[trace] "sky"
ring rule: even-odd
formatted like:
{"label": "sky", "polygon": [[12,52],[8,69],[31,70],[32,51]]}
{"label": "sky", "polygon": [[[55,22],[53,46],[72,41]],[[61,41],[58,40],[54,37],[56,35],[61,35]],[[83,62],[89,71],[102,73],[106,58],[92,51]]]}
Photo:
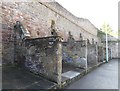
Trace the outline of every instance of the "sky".
{"label": "sky", "polygon": [[[118,16],[120,16],[120,1],[118,4],[119,9],[118,7]],[[120,31],[120,17],[118,17],[118,28]]]}
{"label": "sky", "polygon": [[118,31],[118,4],[119,0],[54,0],[56,1],[60,4],[70,12],[74,15],[81,18],[86,18],[90,20],[92,24],[96,25],[94,26],[97,27],[99,29],[101,28],[104,22],[108,23],[111,27],[113,31]]}

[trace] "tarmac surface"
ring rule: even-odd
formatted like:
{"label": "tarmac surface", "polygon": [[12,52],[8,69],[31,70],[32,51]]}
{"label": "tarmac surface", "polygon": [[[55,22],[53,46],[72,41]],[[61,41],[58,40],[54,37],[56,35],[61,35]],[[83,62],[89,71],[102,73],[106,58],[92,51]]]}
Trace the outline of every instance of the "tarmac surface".
{"label": "tarmac surface", "polygon": [[[110,61],[109,62],[102,65],[96,69],[86,75],[79,80],[71,84],[64,89],[107,89],[105,90],[101,90],[104,91],[105,91],[108,89],[113,89],[112,91],[115,89],[118,89],[118,60],[115,59]],[[120,82],[120,78],[119,76],[119,80]],[[119,63],[120,65],[120,62]]]}
{"label": "tarmac surface", "polygon": [[56,84],[44,78],[33,74],[27,71],[20,68],[14,67],[5,67],[7,68],[2,68],[2,89],[37,89],[42,90],[40,89],[44,90],[45,88],[45,90],[51,88],[56,85]]}
{"label": "tarmac surface", "polygon": [[118,59],[118,87],[120,91],[120,59]]}

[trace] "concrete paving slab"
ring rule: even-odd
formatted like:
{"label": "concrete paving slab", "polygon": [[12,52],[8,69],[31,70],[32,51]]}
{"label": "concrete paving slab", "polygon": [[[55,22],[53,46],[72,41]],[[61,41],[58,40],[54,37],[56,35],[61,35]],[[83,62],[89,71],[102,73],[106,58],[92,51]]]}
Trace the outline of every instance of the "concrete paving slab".
{"label": "concrete paving slab", "polygon": [[23,69],[15,67],[5,67],[7,68],[2,68],[2,89],[48,89],[56,85],[56,84],[42,77],[35,75],[34,74],[27,71]]}
{"label": "concrete paving slab", "polygon": [[62,76],[62,82],[64,82],[68,80],[69,80],[69,78]]}
{"label": "concrete paving slab", "polygon": [[80,73],[75,71],[69,71],[61,74],[63,75],[61,76],[71,79],[79,75],[80,75]]}
{"label": "concrete paving slab", "polygon": [[74,71],[82,73],[82,72],[86,70],[82,68],[77,68],[72,71]]}

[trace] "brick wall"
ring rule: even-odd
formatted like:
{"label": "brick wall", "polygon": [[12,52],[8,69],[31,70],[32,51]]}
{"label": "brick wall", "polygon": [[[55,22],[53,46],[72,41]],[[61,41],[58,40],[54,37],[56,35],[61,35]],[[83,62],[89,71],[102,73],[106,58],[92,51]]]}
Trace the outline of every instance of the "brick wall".
{"label": "brick wall", "polygon": [[[85,20],[86,24],[90,26],[88,27],[84,26],[80,23],[79,19],[66,10],[57,3],[49,2],[50,3],[42,2],[2,2],[2,14],[1,19],[2,17],[2,24],[1,22],[2,28],[2,32],[3,50],[3,60],[6,60],[2,62],[5,63],[12,63],[14,59],[14,35],[13,26],[15,25],[16,21],[21,21],[23,25],[30,33],[32,38],[44,37],[52,35],[51,34],[51,21],[54,21],[55,23],[55,27],[57,34],[63,38],[63,41],[67,41],[69,31],[70,31],[76,41],[79,40],[79,34],[82,33],[83,37],[83,39],[89,39],[91,43],[92,38],[94,38],[96,42],[97,40],[98,42],[96,34],[97,32],[96,28],[89,22],[90,21]],[[83,26],[80,26],[81,25]],[[88,29],[90,30],[87,30]]]}

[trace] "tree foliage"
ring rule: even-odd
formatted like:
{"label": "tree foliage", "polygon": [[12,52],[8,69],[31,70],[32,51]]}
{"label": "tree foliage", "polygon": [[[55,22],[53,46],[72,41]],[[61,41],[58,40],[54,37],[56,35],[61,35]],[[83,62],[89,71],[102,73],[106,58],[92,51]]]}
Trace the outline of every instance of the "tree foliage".
{"label": "tree foliage", "polygon": [[107,34],[108,34],[117,38],[118,38],[119,35],[120,37],[120,29],[117,31],[113,31],[111,27],[108,23],[103,23],[102,27],[100,28],[101,32],[104,32],[102,33],[101,33],[101,37],[104,36],[105,36],[106,32],[107,29]]}
{"label": "tree foliage", "polygon": [[107,33],[111,33],[112,32],[112,28],[111,27],[108,23],[104,23],[102,26],[101,31],[105,32],[105,34],[107,29]]}

